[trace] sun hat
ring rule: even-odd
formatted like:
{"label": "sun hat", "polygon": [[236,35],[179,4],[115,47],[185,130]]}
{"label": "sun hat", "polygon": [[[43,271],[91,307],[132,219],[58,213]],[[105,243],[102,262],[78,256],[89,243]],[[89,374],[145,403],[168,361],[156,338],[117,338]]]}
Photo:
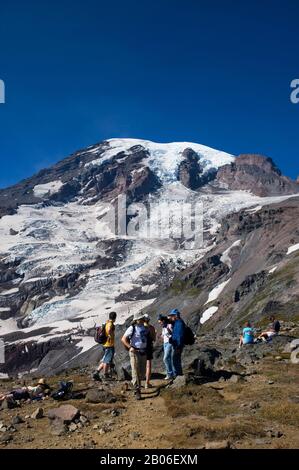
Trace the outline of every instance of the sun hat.
{"label": "sun hat", "polygon": [[38,380],[37,385],[46,385],[46,380],[43,378],[42,378]]}
{"label": "sun hat", "polygon": [[144,314],[142,314],[139,312],[138,312],[134,314],[133,320],[135,321],[140,320],[144,318]]}
{"label": "sun hat", "polygon": [[180,314],[179,310],[177,309],[173,309],[169,314],[169,316],[179,316]]}

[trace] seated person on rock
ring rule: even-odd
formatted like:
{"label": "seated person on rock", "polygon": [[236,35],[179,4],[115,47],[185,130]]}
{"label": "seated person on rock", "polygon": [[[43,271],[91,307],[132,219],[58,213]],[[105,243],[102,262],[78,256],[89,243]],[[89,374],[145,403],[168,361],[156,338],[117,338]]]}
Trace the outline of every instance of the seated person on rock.
{"label": "seated person on rock", "polygon": [[243,329],[242,335],[240,337],[239,347],[241,347],[244,345],[249,344],[253,344],[254,342],[254,331],[252,327],[250,322],[248,321]]}
{"label": "seated person on rock", "polygon": [[269,317],[270,323],[265,331],[260,334],[257,339],[260,340],[267,341],[271,340],[274,336],[278,335],[281,327],[280,322],[277,320],[276,320],[274,316]]}

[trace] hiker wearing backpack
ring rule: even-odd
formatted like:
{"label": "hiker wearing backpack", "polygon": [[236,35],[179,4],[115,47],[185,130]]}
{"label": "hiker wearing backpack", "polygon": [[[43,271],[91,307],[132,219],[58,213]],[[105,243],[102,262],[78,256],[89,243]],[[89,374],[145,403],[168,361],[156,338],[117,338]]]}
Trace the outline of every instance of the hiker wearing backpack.
{"label": "hiker wearing backpack", "polygon": [[183,375],[181,359],[182,354],[185,343],[185,329],[186,327],[184,321],[180,317],[180,312],[176,309],[172,309],[168,317],[171,321],[173,326],[172,337],[171,336],[172,353],[173,369],[174,367],[175,376],[179,376]]}
{"label": "hiker wearing backpack", "polygon": [[166,375],[165,380],[170,380],[175,378],[175,372],[173,364],[172,355],[172,350],[173,350],[171,342],[172,332],[172,325],[166,316],[160,314],[158,317],[158,321],[162,328],[162,332],[161,336],[163,340],[163,344],[164,352],[163,361],[165,365],[166,371]]}
{"label": "hiker wearing backpack", "polygon": [[99,367],[93,376],[96,381],[100,379],[99,373],[103,370],[104,378],[108,378],[111,367],[113,360],[115,352],[114,342],[115,340],[115,323],[117,315],[116,312],[109,312],[109,318],[104,325],[96,329],[96,334],[95,341],[103,345],[104,354],[100,363]]}
{"label": "hiker wearing backpack", "polygon": [[148,330],[147,354],[146,373],[146,379],[145,388],[152,388],[150,381],[152,369],[152,364],[154,347],[154,343],[156,340],[156,330],[154,326],[150,323],[150,319],[148,314],[144,314],[144,326],[149,329]]}
{"label": "hiker wearing backpack", "polygon": [[132,374],[132,382],[137,400],[141,400],[141,381],[144,379],[146,371],[147,353],[149,330],[148,328],[144,326],[144,316],[139,313],[135,313],[133,320],[133,323],[125,332],[121,340],[124,345],[129,352]]}

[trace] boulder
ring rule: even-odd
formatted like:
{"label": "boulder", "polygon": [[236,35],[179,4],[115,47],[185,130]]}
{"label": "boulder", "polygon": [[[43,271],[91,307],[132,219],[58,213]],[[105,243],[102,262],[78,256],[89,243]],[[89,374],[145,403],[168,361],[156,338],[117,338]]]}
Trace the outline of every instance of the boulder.
{"label": "boulder", "polygon": [[117,376],[117,379],[121,381],[131,380],[132,378],[128,368],[116,363],[115,368]]}
{"label": "boulder", "polygon": [[11,398],[5,398],[1,403],[1,405],[0,410],[4,410],[16,408],[18,405],[15,400],[14,400]]}
{"label": "boulder", "polygon": [[13,417],[12,420],[11,424],[14,425],[16,425],[24,423],[24,422],[23,418],[19,415],[17,415]]}
{"label": "boulder", "polygon": [[39,408],[41,407],[37,408],[31,415],[31,418],[34,419],[40,419],[44,417],[44,413],[43,408]]}
{"label": "boulder", "polygon": [[291,363],[294,364],[298,364],[299,362],[299,347],[298,347],[292,351],[291,356]]}
{"label": "boulder", "polygon": [[111,392],[107,390],[95,389],[90,389],[86,394],[85,401],[88,403],[96,403],[94,404],[101,403],[111,403],[116,402],[116,398]]}
{"label": "boulder", "polygon": [[174,389],[183,387],[187,385],[187,380],[186,376],[182,375],[184,376],[178,376],[176,377],[171,385],[169,385],[169,388]]}
{"label": "boulder", "polygon": [[80,415],[80,411],[72,405],[63,405],[59,407],[51,409],[48,412],[48,418],[51,420],[61,420],[63,424],[68,424],[72,422]]}
{"label": "boulder", "polygon": [[213,377],[215,376],[217,361],[221,358],[221,353],[217,350],[213,348],[205,348],[198,352],[197,357],[192,364],[196,376],[205,377]]}
{"label": "boulder", "polygon": [[234,374],[228,379],[229,382],[234,383],[238,383],[245,380],[244,379],[244,378],[238,375]]}
{"label": "boulder", "polygon": [[50,432],[52,435],[56,436],[60,436],[66,433],[68,430],[67,426],[64,423],[61,419],[57,418],[56,418],[51,421]]}
{"label": "boulder", "polygon": [[284,349],[283,348],[283,353],[290,353],[299,346],[299,339],[295,339],[287,344],[286,345]]}
{"label": "boulder", "polygon": [[5,444],[9,443],[13,438],[12,437],[10,433],[6,432],[4,432],[4,433],[0,435],[0,443]]}

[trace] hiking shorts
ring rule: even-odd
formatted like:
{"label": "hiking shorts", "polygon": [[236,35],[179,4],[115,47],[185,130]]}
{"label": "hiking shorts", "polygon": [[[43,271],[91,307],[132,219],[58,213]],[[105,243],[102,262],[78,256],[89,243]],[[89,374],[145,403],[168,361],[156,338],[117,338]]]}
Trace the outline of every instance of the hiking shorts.
{"label": "hiking shorts", "polygon": [[272,338],[272,337],[277,335],[277,333],[272,331],[267,331],[266,334],[268,338]]}
{"label": "hiking shorts", "polygon": [[113,347],[104,347],[104,355],[101,362],[105,364],[111,364],[113,361],[114,356],[115,352],[115,348]]}

